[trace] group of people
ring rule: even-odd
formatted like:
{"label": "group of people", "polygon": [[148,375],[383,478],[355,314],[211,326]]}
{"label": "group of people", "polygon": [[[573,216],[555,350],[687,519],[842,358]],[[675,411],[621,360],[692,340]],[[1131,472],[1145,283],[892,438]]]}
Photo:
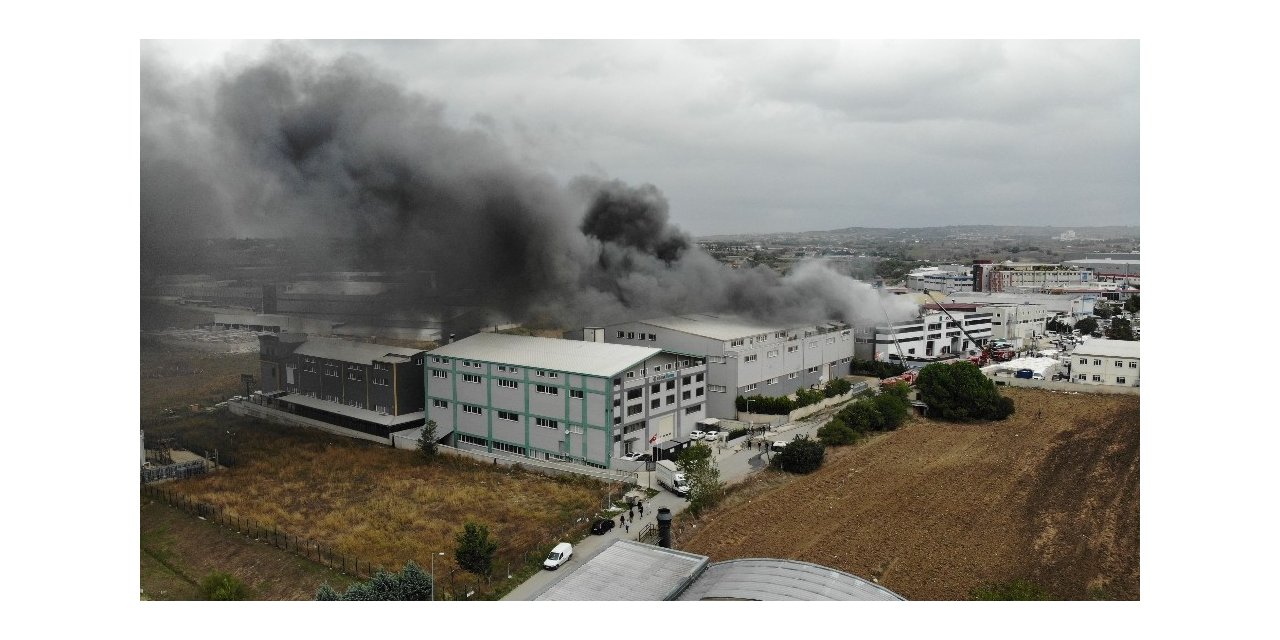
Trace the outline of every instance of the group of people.
{"label": "group of people", "polygon": [[628,514],[620,514],[620,524],[628,534],[629,532],[629,524],[635,520],[635,515],[637,508],[639,511],[640,517],[643,517],[644,511],[643,500],[637,500],[634,504],[629,507],[630,519],[628,521]]}

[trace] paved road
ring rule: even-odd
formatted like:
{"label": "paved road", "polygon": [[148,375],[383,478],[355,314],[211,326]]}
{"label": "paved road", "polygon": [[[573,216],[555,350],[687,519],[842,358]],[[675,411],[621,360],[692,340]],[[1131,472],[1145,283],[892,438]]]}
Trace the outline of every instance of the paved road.
{"label": "paved road", "polygon": [[[651,472],[639,471],[638,476],[639,487],[658,489],[658,494],[644,502],[644,517],[637,512],[629,532],[616,524],[620,512],[614,512],[615,528],[605,535],[589,535],[580,541],[573,541],[574,553],[569,562],[554,571],[541,571],[511,591],[503,600],[529,600],[544,589],[557,582],[600,552],[608,542],[616,538],[638,539],[640,533],[647,524],[656,525],[657,508],[664,506],[670,508],[673,514],[683,511],[688,505],[687,500],[661,488]],[[746,444],[745,438],[712,450],[725,484],[733,484],[766,467],[768,454]],[[763,437],[767,441],[790,440],[798,434],[805,434],[811,437],[838,407],[825,410],[805,420],[781,425],[766,432]]]}

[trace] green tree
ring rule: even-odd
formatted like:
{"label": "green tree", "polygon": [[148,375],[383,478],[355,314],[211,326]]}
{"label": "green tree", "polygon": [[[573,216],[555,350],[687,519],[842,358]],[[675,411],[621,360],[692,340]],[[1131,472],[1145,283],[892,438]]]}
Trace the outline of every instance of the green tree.
{"label": "green tree", "polygon": [[456,540],[455,558],[459,566],[474,574],[484,576],[490,575],[492,568],[492,561],[498,546],[497,542],[489,539],[489,532],[487,526],[468,521],[464,526],[464,530],[457,535]]}
{"label": "green tree", "polygon": [[841,420],[837,417],[830,420],[817,430],[816,434],[819,441],[828,447],[849,445],[856,444],[860,438],[860,434],[856,432]]}
{"label": "green tree", "polygon": [[1096,303],[1094,310],[1093,315],[1102,319],[1108,319],[1115,315],[1115,312],[1111,305],[1103,303]]}
{"label": "green tree", "polygon": [[400,573],[390,573],[379,569],[369,581],[352,584],[345,592],[340,594],[326,583],[317,590],[315,599],[319,601],[423,601],[431,599],[432,583],[431,577],[414,562],[410,560]]}
{"label": "green tree", "polygon": [[1077,322],[1074,326],[1074,328],[1080,331],[1082,335],[1089,335],[1096,331],[1098,327],[1098,323],[1096,319],[1092,317],[1086,317]]}
{"label": "green tree", "polygon": [[807,474],[819,468],[824,460],[825,448],[821,442],[802,435],[792,440],[779,452],[772,457],[771,465],[791,473]]}
{"label": "green tree", "polygon": [[1135,294],[1128,298],[1123,305],[1124,310],[1130,313],[1139,313],[1140,309],[1140,296]]}
{"label": "green tree", "polygon": [[923,368],[916,382],[921,398],[928,406],[929,416],[951,421],[994,420],[1003,419],[1013,412],[1013,400],[999,396],[992,381],[986,377],[975,364],[965,361],[954,363],[934,363]]}
{"label": "green tree", "polygon": [[880,429],[883,419],[875,405],[868,398],[861,398],[842,409],[837,415],[849,428],[858,433],[864,433]]}
{"label": "green tree", "polygon": [[1136,339],[1131,322],[1123,318],[1113,318],[1110,327],[1106,330],[1105,335],[1108,339],[1132,341]]}
{"label": "green tree", "polygon": [[719,503],[724,495],[724,485],[720,478],[720,472],[713,459],[711,448],[702,444],[697,444],[687,448],[677,456],[676,465],[684,475],[689,486],[689,510],[695,516]]}
{"label": "green tree", "polygon": [[417,443],[419,452],[424,459],[431,460],[437,455],[438,449],[437,432],[438,424],[433,420],[427,420],[424,424]]}
{"label": "green tree", "polygon": [[239,579],[227,573],[215,571],[207,575],[201,582],[199,591],[202,599],[216,601],[239,601],[248,599],[248,589]]}
{"label": "green tree", "polygon": [[852,385],[849,381],[842,378],[834,378],[826,383],[823,390],[824,395],[828,398],[834,397],[846,393],[851,389]]}
{"label": "green tree", "polygon": [[910,412],[910,403],[903,398],[891,392],[883,392],[870,399],[881,418],[881,422],[878,428],[882,430],[894,430],[905,421]]}

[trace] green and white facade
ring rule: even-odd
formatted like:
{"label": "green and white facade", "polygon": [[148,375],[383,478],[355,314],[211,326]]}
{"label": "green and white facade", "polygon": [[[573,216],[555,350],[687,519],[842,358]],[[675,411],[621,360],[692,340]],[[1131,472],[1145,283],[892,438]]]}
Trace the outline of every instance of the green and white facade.
{"label": "green and white facade", "polygon": [[511,453],[537,459],[564,460],[612,469],[620,456],[630,452],[644,452],[660,441],[685,438],[706,415],[706,366],[704,357],[684,355],[647,347],[489,333],[481,333],[427,352],[425,377],[427,419],[437,422],[439,436],[449,435],[450,443],[460,448]]}

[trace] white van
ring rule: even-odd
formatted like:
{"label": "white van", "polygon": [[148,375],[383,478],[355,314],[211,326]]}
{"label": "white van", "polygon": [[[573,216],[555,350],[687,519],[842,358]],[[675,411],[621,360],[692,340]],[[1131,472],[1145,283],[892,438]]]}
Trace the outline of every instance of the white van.
{"label": "white van", "polygon": [[568,561],[572,555],[573,551],[571,543],[563,542],[556,545],[544,561],[544,568],[550,570],[554,570]]}
{"label": "white van", "polygon": [[772,443],[770,448],[772,453],[776,453],[780,452],[784,449],[787,444],[785,441],[776,441]]}

